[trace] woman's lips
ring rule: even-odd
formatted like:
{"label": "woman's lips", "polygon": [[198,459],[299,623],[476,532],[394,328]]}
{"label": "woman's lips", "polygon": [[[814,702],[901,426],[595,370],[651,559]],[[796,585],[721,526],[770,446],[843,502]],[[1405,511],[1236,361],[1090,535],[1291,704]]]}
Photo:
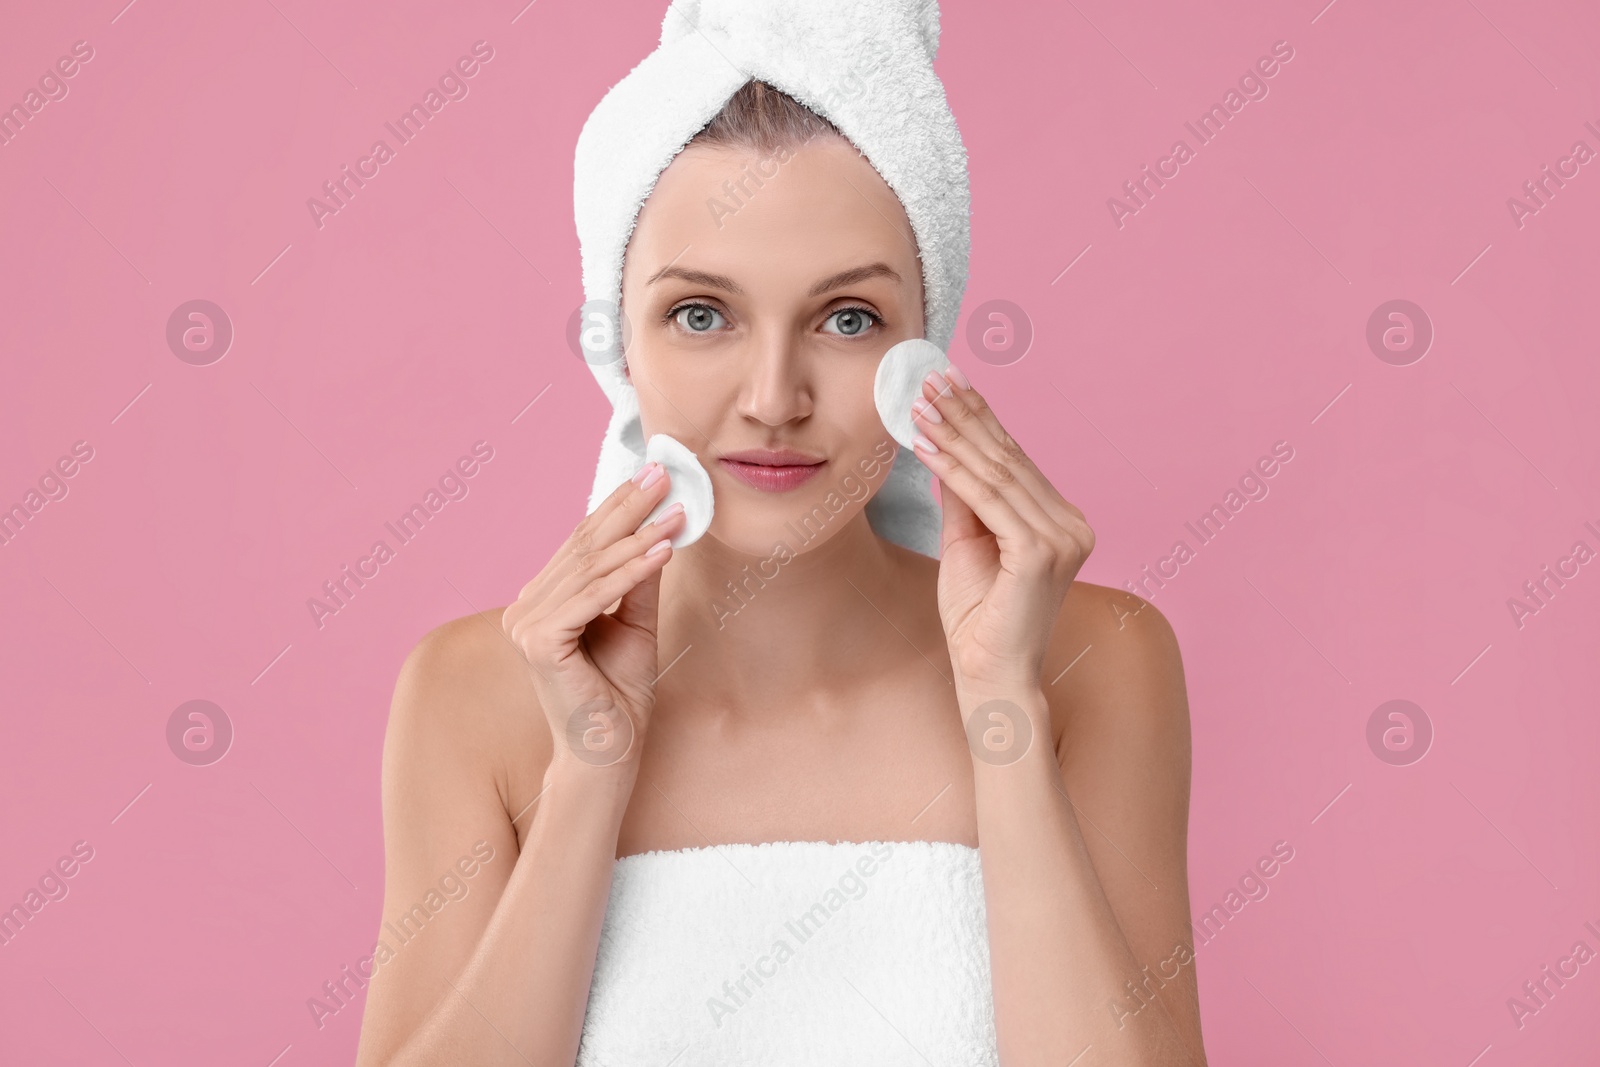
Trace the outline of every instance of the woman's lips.
{"label": "woman's lips", "polygon": [[794,489],[814,477],[822,468],[826,461],[812,464],[796,464],[771,466],[720,458],[719,463],[738,479],[758,489],[771,492],[784,492]]}

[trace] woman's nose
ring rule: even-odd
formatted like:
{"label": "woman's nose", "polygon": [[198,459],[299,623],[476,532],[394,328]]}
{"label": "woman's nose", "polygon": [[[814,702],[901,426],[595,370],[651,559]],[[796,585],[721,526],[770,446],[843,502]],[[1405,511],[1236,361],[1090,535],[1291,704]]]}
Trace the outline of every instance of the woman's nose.
{"label": "woman's nose", "polygon": [[740,406],[741,414],[770,425],[780,425],[810,414],[812,405],[811,389],[801,344],[790,335],[773,332],[756,337],[743,362],[745,379],[742,385]]}

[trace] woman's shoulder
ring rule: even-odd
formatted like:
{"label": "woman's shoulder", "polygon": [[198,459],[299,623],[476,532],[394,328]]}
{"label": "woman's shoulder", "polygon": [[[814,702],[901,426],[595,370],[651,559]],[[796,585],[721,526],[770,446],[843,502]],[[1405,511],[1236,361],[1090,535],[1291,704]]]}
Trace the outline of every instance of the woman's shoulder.
{"label": "woman's shoulder", "polygon": [[505,608],[495,608],[449,620],[424,633],[411,650],[400,672],[401,681],[425,687],[442,687],[456,699],[456,717],[464,719],[473,712],[504,711],[508,698],[532,699],[534,694],[526,675],[527,663],[500,625]]}
{"label": "woman's shoulder", "polygon": [[[1069,585],[1055,623],[1042,680],[1047,688],[1058,682],[1066,685],[1068,668],[1081,679],[1100,672],[1083,654],[1098,640],[1104,647],[1114,641],[1119,668],[1134,660],[1176,665],[1177,642],[1169,621],[1151,602],[1125,590],[1078,580]],[[912,584],[936,589],[940,560],[896,546],[891,547]],[[1100,656],[1100,661],[1111,661],[1111,656]]]}
{"label": "woman's shoulder", "polygon": [[1068,686],[1068,691],[1125,682],[1129,673],[1182,671],[1176,635],[1168,619],[1149,601],[1128,591],[1082,581],[1074,581],[1066,594],[1053,631],[1043,673],[1045,686]]}
{"label": "woman's shoulder", "polygon": [[1059,749],[1062,734],[1070,729],[1075,740],[1087,743],[1091,738],[1122,743],[1137,735],[1187,735],[1188,715],[1181,654],[1173,625],[1151,602],[1128,591],[1076,580],[1064,598],[1041,671],[1041,681],[1051,705]]}
{"label": "woman's shoulder", "polygon": [[1171,626],[1163,614],[1149,601],[1129,591],[1078,580],[1072,583],[1064,600],[1055,636],[1061,637],[1064,623],[1066,629],[1104,638],[1117,634],[1149,638],[1171,634]]}
{"label": "woman's shoulder", "polygon": [[424,762],[444,773],[480,775],[485,768],[490,770],[507,799],[526,778],[539,779],[550,756],[550,737],[528,674],[528,664],[499,626],[504,607],[451,619],[426,632],[413,646],[399,671],[389,716],[385,761]]}
{"label": "woman's shoulder", "polygon": [[[1175,632],[1166,617],[1148,600],[1122,589],[1076,580],[1070,585],[1059,610],[1041,670],[1041,685],[1051,706],[1058,751],[1063,733],[1070,728],[1075,739],[1125,737],[1129,731],[1169,734],[1187,732],[1187,705],[1183,690],[1182,661]],[[940,561],[896,546],[896,550],[911,585],[928,590],[936,588]]]}

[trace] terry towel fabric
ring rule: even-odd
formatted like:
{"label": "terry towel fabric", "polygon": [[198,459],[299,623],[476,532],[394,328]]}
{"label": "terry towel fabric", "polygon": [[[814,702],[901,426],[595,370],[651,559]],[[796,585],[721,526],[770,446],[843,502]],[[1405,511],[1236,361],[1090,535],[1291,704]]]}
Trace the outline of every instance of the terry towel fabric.
{"label": "terry towel fabric", "polygon": [[[760,79],[787,93],[833,123],[866,157],[902,202],[911,224],[924,275],[925,337],[944,350],[951,344],[967,277],[970,242],[970,198],[965,147],[933,65],[940,40],[939,8],[931,0],[673,0],[664,17],[659,46],[603,97],[579,134],[574,161],[574,203],[586,302],[616,315],[625,250],[640,208],[663,170],[745,82]],[[943,516],[931,492],[931,473],[910,448],[901,448],[882,487],[867,507],[868,520],[880,536],[936,559]],[[642,466],[645,443],[636,391],[625,374],[619,343],[585,358],[614,409],[602,442],[588,511]]]}
{"label": "terry towel fabric", "polygon": [[765,1065],[873,1064],[877,1067],[984,1067],[997,1064],[985,906],[978,850],[958,843],[917,841],[856,843],[781,842],[643,853],[616,861],[590,994],[577,1067]]}

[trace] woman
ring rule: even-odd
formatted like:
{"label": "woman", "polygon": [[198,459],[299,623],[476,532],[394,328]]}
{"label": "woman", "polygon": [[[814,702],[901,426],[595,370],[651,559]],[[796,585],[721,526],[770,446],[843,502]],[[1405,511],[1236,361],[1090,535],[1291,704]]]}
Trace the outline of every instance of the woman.
{"label": "woman", "polygon": [[[931,318],[915,221],[873,164],[835,125],[759,79],[749,79],[656,178],[627,238],[619,285],[628,325],[624,368],[644,430],[686,442],[710,473],[717,507],[707,535],[680,550],[681,512],[640,525],[667,493],[671,478],[649,463],[604,497],[512,604],[439,626],[410,653],[396,687],[384,757],[387,943],[408,906],[419,918],[381,954],[368,996],[360,1065],[831,1062],[845,1055],[877,1063],[1204,1064],[1185,886],[1190,733],[1179,649],[1167,620],[1139,597],[1074,580],[1094,542],[1083,515],[1053,488],[962,372],[931,376],[914,407],[917,458],[937,478],[943,509],[937,559],[879,536],[866,505],[903,461],[872,403],[878,358],[896,341],[924,336]],[[829,937],[785,923],[779,943],[808,942],[793,964],[723,938],[728,929],[775,929],[811,887],[837,878],[848,907],[813,906]],[[476,844],[478,863],[446,906],[415,908]],[[768,178],[721,213],[706,204],[752,167]]]}

